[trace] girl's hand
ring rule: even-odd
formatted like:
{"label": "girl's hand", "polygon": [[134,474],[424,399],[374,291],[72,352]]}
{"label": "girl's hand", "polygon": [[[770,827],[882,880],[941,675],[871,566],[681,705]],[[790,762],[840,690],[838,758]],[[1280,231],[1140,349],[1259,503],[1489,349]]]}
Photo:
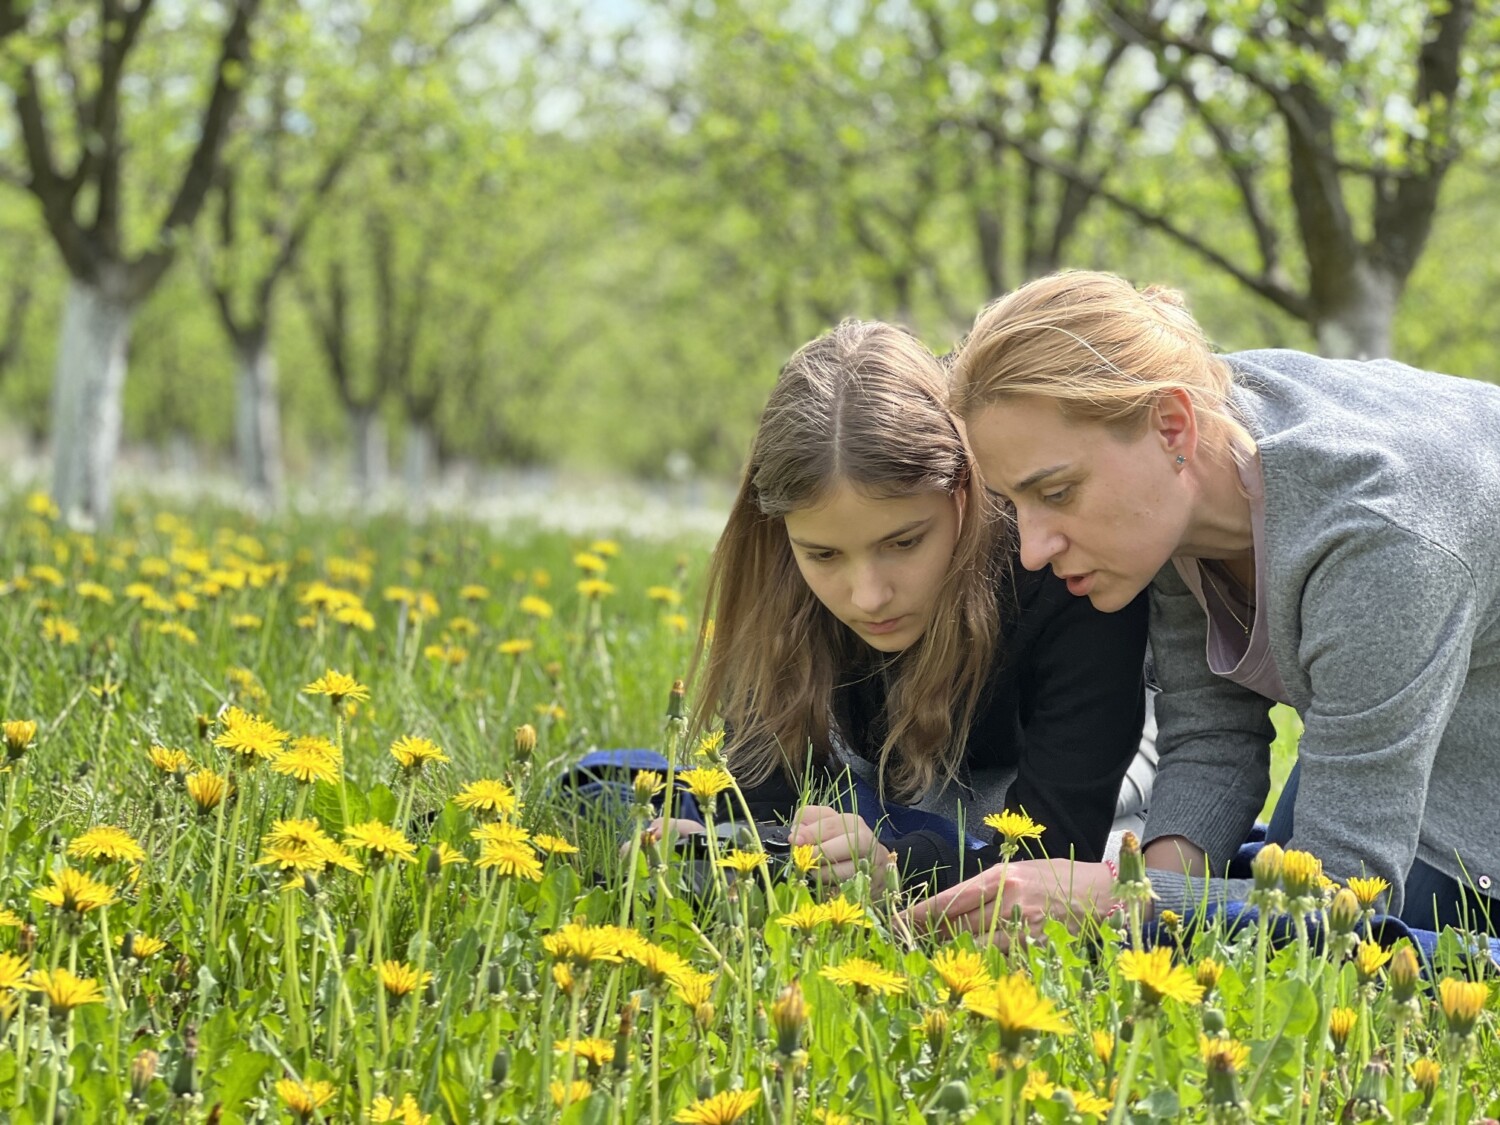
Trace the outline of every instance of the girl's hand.
{"label": "girl's hand", "polygon": [[854,878],[859,860],[865,857],[871,861],[875,886],[883,887],[888,877],[894,879],[895,856],[883,846],[869,827],[857,814],[843,812],[827,806],[805,806],[794,819],[788,837],[792,845],[814,845],[819,855],[818,879],[826,884],[834,884]]}
{"label": "girl's hand", "polygon": [[[706,834],[706,830],[704,825],[698,822],[681,818],[673,818],[670,822],[672,833],[677,837]],[[655,841],[660,841],[663,836],[666,823],[660,816],[650,822],[644,831],[646,836]]]}
{"label": "girl's hand", "polygon": [[[915,932],[934,931],[950,935],[966,931],[983,936],[991,933],[1002,945],[1009,939],[1005,924],[1017,906],[1027,935],[1039,939],[1045,922],[1053,918],[1063,921],[1071,932],[1077,932],[1086,919],[1099,919],[1112,908],[1114,876],[1106,864],[1077,863],[1067,860],[1034,860],[992,866],[949,889],[913,905],[904,913]],[[991,925],[997,907],[1001,924]]]}

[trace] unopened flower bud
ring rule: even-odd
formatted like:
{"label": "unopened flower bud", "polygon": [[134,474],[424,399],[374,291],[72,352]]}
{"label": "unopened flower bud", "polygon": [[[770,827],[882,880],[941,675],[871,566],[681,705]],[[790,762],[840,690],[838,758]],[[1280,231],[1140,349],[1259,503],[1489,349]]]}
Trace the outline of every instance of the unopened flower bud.
{"label": "unopened flower bud", "polygon": [[1144,858],[1138,837],[1132,832],[1126,831],[1122,838],[1118,861],[1118,881],[1121,885],[1141,883],[1147,879]]}
{"label": "unopened flower bud", "polygon": [[496,1052],[492,1060],[490,1071],[490,1084],[495,1087],[501,1087],[506,1083],[509,1073],[511,1058],[508,1049],[502,1046]]}
{"label": "unopened flower bud", "polygon": [[11,720],[4,723],[0,728],[3,732],[6,749],[6,757],[8,761],[18,760],[33,743],[38,727],[37,722],[30,720]]}
{"label": "unopened flower bud", "polygon": [[127,931],[124,935],[121,942],[121,958],[127,960],[134,958],[135,946],[135,931]]}
{"label": "unopened flower bud", "polygon": [[1356,896],[1349,888],[1343,887],[1336,893],[1327,911],[1329,925],[1335,934],[1348,934],[1353,932],[1362,915],[1362,909]]}
{"label": "unopened flower bud", "polygon": [[1227,1021],[1224,1011],[1216,1007],[1203,1007],[1201,1014],[1201,1023],[1204,1034],[1211,1036],[1217,1036],[1227,1031]]}
{"label": "unopened flower bud", "polygon": [[1280,881],[1284,851],[1278,844],[1270,843],[1261,848],[1252,861],[1251,868],[1256,890],[1267,891],[1276,889]]}
{"label": "unopened flower bud", "polygon": [[131,1100],[138,1102],[145,1101],[148,1088],[156,1076],[159,1057],[157,1052],[147,1049],[137,1054],[130,1065],[129,1074],[131,1089]]}
{"label": "unopened flower bud", "polygon": [[1357,1022],[1357,1013],[1352,1008],[1333,1008],[1329,1015],[1329,1031],[1336,1053],[1342,1054]]}
{"label": "unopened flower bud", "polygon": [[683,680],[679,678],[673,681],[669,695],[667,715],[668,720],[681,721],[685,720],[685,685]]}
{"label": "unopened flower bud", "polygon": [[1411,1066],[1411,1073],[1415,1087],[1423,1094],[1424,1106],[1431,1101],[1442,1078],[1442,1067],[1432,1059],[1423,1057],[1414,1061]]}
{"label": "unopened flower bud", "polygon": [[714,1095],[714,1081],[712,1077],[705,1075],[700,1077],[697,1083],[696,1095],[699,1100],[704,1100]]}
{"label": "unopened flower bud", "polygon": [[1415,952],[1410,945],[1403,945],[1395,951],[1388,969],[1388,982],[1393,999],[1399,1004],[1407,1004],[1413,997],[1421,977],[1421,967]]}
{"label": "unopened flower bud", "polygon": [[787,1059],[801,1048],[802,1035],[808,1019],[808,1011],[800,984],[796,979],[780,991],[770,1010],[770,1018],[776,1032],[776,1052]]}
{"label": "unopened flower bud", "polygon": [[434,847],[429,851],[425,869],[428,879],[437,879],[441,874],[443,865],[441,853],[438,848]]}
{"label": "unopened flower bud", "polygon": [[715,1008],[711,1002],[703,1001],[696,1006],[694,1012],[694,1019],[700,1030],[706,1031],[713,1026],[715,1018]]}
{"label": "unopened flower bud", "polygon": [[197,1092],[196,1057],[199,1050],[195,1025],[189,1024],[184,1033],[184,1046],[172,1084],[172,1092],[179,1098],[193,1097]]}
{"label": "unopened flower bud", "polygon": [[359,938],[359,932],[354,926],[346,930],[342,952],[344,959],[352,959],[356,954],[358,948]]}
{"label": "unopened flower bud", "polygon": [[753,1020],[753,1037],[758,1042],[763,1042],[769,1038],[769,1020],[764,1005],[757,1002],[756,1009]]}
{"label": "unopened flower bud", "polygon": [[526,723],[514,729],[514,749],[516,758],[521,761],[527,761],[537,748],[538,738],[536,729],[531,723]]}
{"label": "unopened flower bud", "polygon": [[1196,963],[1194,970],[1195,981],[1204,989],[1205,997],[1216,988],[1223,972],[1223,964],[1211,958],[1206,958]]}
{"label": "unopened flower bud", "polygon": [[939,1109],[950,1115],[957,1115],[968,1109],[973,1102],[967,1083],[961,1080],[948,1081],[938,1092],[933,1102],[934,1108]]}
{"label": "unopened flower bud", "polygon": [[307,897],[315,900],[319,894],[320,888],[319,884],[313,872],[309,871],[302,874],[302,889]]}
{"label": "unopened flower bud", "polygon": [[950,1018],[946,1009],[934,1008],[924,1016],[921,1027],[930,1049],[935,1055],[941,1050],[947,1039],[950,1029]]}
{"label": "unopened flower bud", "polygon": [[488,965],[486,973],[486,990],[491,997],[498,997],[504,992],[504,976],[501,964],[497,961],[491,961]]}

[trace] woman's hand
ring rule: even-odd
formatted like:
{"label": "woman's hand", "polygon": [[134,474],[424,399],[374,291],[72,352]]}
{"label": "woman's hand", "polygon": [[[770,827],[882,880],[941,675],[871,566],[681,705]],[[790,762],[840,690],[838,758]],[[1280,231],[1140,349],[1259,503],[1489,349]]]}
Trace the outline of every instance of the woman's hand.
{"label": "woman's hand", "polygon": [[1028,936],[1040,938],[1045,922],[1053,918],[1063,921],[1071,932],[1077,932],[1086,919],[1103,917],[1111,908],[1114,876],[1105,864],[1076,863],[1068,860],[1034,860],[991,866],[977,875],[910,907],[904,914],[915,932],[935,931],[950,935],[966,931],[982,936],[991,933],[1003,944],[1009,937],[1003,924],[991,925],[998,904],[1001,924],[1008,920],[1017,906]]}
{"label": "woman's hand", "polygon": [[814,845],[819,856],[818,879],[828,885],[850,880],[855,874],[859,859],[870,859],[875,886],[883,887],[888,876],[894,879],[894,855],[880,843],[872,830],[857,814],[842,812],[829,806],[805,806],[793,819],[788,838],[793,845]]}

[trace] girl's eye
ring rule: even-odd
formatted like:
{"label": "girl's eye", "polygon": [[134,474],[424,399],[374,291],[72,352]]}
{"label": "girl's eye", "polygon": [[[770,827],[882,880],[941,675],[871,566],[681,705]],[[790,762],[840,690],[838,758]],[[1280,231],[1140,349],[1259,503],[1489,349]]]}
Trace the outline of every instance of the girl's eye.
{"label": "girl's eye", "polygon": [[923,536],[918,535],[899,540],[892,541],[890,546],[897,550],[909,550],[914,548],[920,544],[923,540]]}
{"label": "girl's eye", "polygon": [[1072,486],[1068,485],[1049,493],[1042,494],[1042,500],[1049,505],[1059,505],[1064,503],[1071,497],[1072,491]]}
{"label": "girl's eye", "polygon": [[827,562],[832,560],[835,556],[835,552],[829,551],[822,551],[820,552],[808,552],[805,556],[810,562]]}

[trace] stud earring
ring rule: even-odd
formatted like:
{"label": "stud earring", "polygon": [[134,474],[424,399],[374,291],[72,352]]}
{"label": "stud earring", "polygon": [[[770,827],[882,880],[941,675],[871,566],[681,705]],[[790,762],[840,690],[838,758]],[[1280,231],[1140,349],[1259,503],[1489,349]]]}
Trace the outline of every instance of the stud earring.
{"label": "stud earring", "polygon": [[1186,463],[1187,459],[1184,455],[1177,455],[1175,459],[1175,463],[1180,466]]}

